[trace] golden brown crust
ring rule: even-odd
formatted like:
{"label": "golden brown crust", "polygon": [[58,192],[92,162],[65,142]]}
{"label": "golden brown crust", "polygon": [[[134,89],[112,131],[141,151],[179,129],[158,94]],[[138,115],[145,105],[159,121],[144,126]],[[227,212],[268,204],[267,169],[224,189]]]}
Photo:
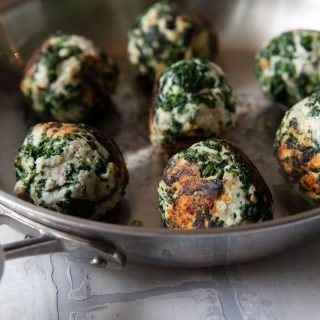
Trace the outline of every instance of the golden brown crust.
{"label": "golden brown crust", "polygon": [[165,225],[171,228],[194,229],[202,228],[227,227],[244,223],[263,221],[272,219],[273,213],[273,202],[272,195],[266,183],[254,165],[241,150],[225,141],[216,139],[208,139],[193,146],[170,159],[165,169],[159,185],[159,208]]}
{"label": "golden brown crust", "polygon": [[49,122],[51,123],[48,123],[46,134],[49,137],[58,137],[56,136],[64,137],[71,134],[75,133],[78,129],[77,125],[71,124],[67,124],[63,123],[60,127],[52,127],[50,126],[54,124],[54,122]]}
{"label": "golden brown crust", "polygon": [[314,154],[308,162],[307,161],[303,167],[303,169],[304,175],[301,177],[299,182],[302,187],[307,193],[311,198],[318,198],[320,193],[320,184],[318,180],[318,174],[320,170],[320,154]]}
{"label": "golden brown crust", "polygon": [[194,221],[198,221],[196,216],[204,213],[208,214],[214,210],[216,200],[223,186],[222,181],[215,179],[210,180],[202,178],[201,177],[200,167],[186,162],[182,162],[177,164],[166,172],[163,178],[169,187],[169,190],[174,193],[179,193],[175,200],[173,207],[168,209],[166,216],[167,222],[174,227],[179,225],[179,228],[190,229],[194,227]]}
{"label": "golden brown crust", "polygon": [[299,143],[299,148],[292,145],[285,139],[280,141],[277,152],[277,158],[287,178],[291,182],[298,182],[311,198],[318,198],[317,193],[320,194],[320,186],[317,178],[314,172],[319,172],[320,168],[320,155],[317,153],[312,154],[306,150],[312,150],[312,141],[308,138],[302,138],[297,132],[296,128],[288,128],[288,136],[296,138]]}

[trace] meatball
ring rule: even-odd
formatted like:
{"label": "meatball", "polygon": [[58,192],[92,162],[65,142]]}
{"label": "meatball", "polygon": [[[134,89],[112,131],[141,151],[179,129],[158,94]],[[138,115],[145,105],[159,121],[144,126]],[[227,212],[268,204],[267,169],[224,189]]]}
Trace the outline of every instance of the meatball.
{"label": "meatball", "polygon": [[27,64],[21,85],[21,89],[34,111],[44,118],[62,121],[78,122],[84,120],[90,113],[93,107],[102,107],[106,102],[110,94],[114,92],[117,83],[118,73],[118,69],[113,59],[94,45],[90,40],[81,36],[65,34],[66,33],[59,32],[49,37],[37,51],[32,56]]}
{"label": "meatball", "polygon": [[320,88],[320,32],[316,31],[300,30],[285,32],[265,43],[256,56],[256,74],[262,89],[272,100],[291,106]]}
{"label": "meatball", "polygon": [[213,63],[198,59],[193,59],[189,60],[183,60],[174,64],[163,72],[156,84],[153,105],[150,115],[149,133],[152,144],[167,150],[179,151],[184,147],[190,146],[192,143],[211,136],[218,136],[227,132],[234,127],[236,119],[236,100],[231,87],[220,67]]}
{"label": "meatball", "polygon": [[285,115],[276,134],[275,145],[275,149],[279,163],[289,181],[299,184],[302,190],[311,198],[316,199],[320,199],[320,113],[320,91],[318,91],[298,103],[288,110]]}
{"label": "meatball", "polygon": [[208,22],[201,17],[194,15],[188,15],[180,13],[173,5],[166,1],[162,1],[153,5],[143,14],[138,18],[135,24],[128,34],[128,51],[129,59],[136,68],[138,74],[152,82],[156,74],[162,71],[165,67],[169,66],[173,63],[186,58],[201,57],[209,59],[216,53],[217,47],[217,38],[215,33]]}
{"label": "meatball", "polygon": [[36,125],[30,129],[23,143],[20,147],[15,162],[17,180],[14,191],[18,196],[35,204],[60,212],[94,219],[98,218],[114,207],[121,199],[128,181],[128,175],[123,157],[119,149],[111,138],[97,130],[80,124],[73,124],[50,122]]}
{"label": "meatball", "polygon": [[167,227],[181,229],[192,229],[226,227],[272,219],[273,215],[273,203],[271,194],[262,177],[249,159],[236,147],[224,141],[216,139],[208,139],[208,140],[197,143],[175,155],[171,158],[165,168],[158,188],[159,198],[159,204],[162,220]]}

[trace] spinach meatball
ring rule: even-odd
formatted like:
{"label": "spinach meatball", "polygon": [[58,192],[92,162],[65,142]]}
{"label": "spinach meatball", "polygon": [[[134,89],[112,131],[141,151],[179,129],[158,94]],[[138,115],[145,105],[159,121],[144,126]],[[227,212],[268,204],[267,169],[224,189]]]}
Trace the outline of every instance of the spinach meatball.
{"label": "spinach meatball", "polygon": [[165,168],[158,188],[159,198],[159,204],[162,220],[167,227],[181,229],[193,229],[223,227],[227,227],[268,220],[273,218],[273,203],[271,194],[262,177],[249,159],[236,147],[224,141],[216,139],[210,139],[195,144],[172,157]]}
{"label": "spinach meatball", "polygon": [[118,73],[118,69],[113,59],[94,45],[90,40],[78,35],[71,35],[60,32],[49,37],[37,51],[32,56],[27,64],[21,86],[21,90],[28,100],[34,111],[44,118],[53,119],[59,121],[78,122],[83,120],[89,115],[91,110],[95,107],[103,107],[107,100],[110,94],[114,92],[117,83]]}
{"label": "spinach meatball", "polygon": [[318,91],[301,101],[288,110],[285,115],[276,134],[275,145],[275,149],[279,163],[289,181],[299,184],[302,190],[311,198],[316,199],[320,199],[320,113],[320,91]]}
{"label": "spinach meatball", "polygon": [[135,24],[128,34],[128,51],[129,59],[136,68],[137,74],[152,82],[156,74],[162,71],[165,67],[169,66],[173,63],[183,59],[195,57],[210,58],[215,54],[217,46],[217,39],[215,33],[207,21],[201,17],[194,15],[181,14],[173,5],[166,1],[162,1],[153,5],[144,13],[138,18]]}
{"label": "spinach meatball", "polygon": [[229,131],[234,127],[236,119],[236,100],[231,87],[223,72],[220,67],[213,63],[198,59],[193,59],[189,60],[183,60],[174,64],[162,73],[156,84],[154,101],[150,116],[149,132],[151,141],[154,145],[168,150],[179,151],[181,148],[189,146],[194,142],[213,136],[219,136]]}
{"label": "spinach meatball", "polygon": [[291,106],[320,88],[320,32],[316,31],[302,30],[293,30],[282,34],[266,42],[262,47],[256,57],[256,74],[262,90],[273,100]]}
{"label": "spinach meatball", "polygon": [[111,138],[97,130],[80,124],[73,124],[49,122],[36,125],[30,129],[23,143],[19,149],[15,162],[17,180],[14,191],[21,198],[32,201],[34,204],[67,214],[77,215],[93,219],[98,218],[114,207],[122,198],[128,179],[128,175],[122,154]]}

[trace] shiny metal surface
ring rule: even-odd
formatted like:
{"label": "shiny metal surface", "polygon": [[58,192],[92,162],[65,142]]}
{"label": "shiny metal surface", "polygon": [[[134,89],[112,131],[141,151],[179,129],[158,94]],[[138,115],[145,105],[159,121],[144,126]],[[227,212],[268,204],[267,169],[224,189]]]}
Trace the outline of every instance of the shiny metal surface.
{"label": "shiny metal surface", "polygon": [[[235,263],[270,255],[312,238],[320,231],[320,218],[316,203],[311,202],[295,188],[288,184],[280,174],[272,149],[275,131],[285,111],[284,107],[268,102],[260,92],[254,74],[254,55],[264,40],[280,32],[293,28],[320,29],[320,23],[317,12],[320,6],[316,1],[260,1],[184,1],[185,6],[206,16],[217,28],[220,40],[220,51],[215,61],[222,66],[235,89],[238,97],[238,123],[234,131],[225,138],[239,146],[253,160],[271,188],[275,201],[276,212],[274,221],[253,225],[248,225],[225,230],[174,231],[160,228],[156,188],[162,170],[168,155],[155,153],[149,142],[147,134],[147,117],[151,97],[139,89],[126,56],[126,32],[133,22],[136,15],[149,5],[151,1],[101,1],[78,1],[76,7],[72,1],[66,1],[63,8],[53,1],[34,1],[20,2],[2,11],[0,22],[0,37],[1,61],[4,66],[0,74],[0,173],[0,202],[7,208],[18,213],[15,217],[38,222],[38,227],[62,232],[113,247],[124,255],[129,263],[151,263],[192,267]],[[121,70],[120,84],[111,106],[93,125],[111,134],[124,152],[130,175],[130,183],[125,198],[109,217],[109,222],[97,222],[64,215],[33,206],[11,195],[15,179],[12,165],[17,148],[24,138],[27,129],[34,121],[27,112],[18,89],[19,75],[26,59],[47,34],[58,29],[91,37],[99,46],[106,49],[116,58]]]}
{"label": "shiny metal surface", "polygon": [[92,239],[90,240],[77,237],[40,225],[31,220],[21,216],[17,213],[0,204],[0,225],[8,225],[26,234],[25,239],[20,241],[6,244],[2,247],[0,246],[6,260],[14,259],[18,258],[51,253],[56,252],[67,252],[78,255],[87,260],[87,263],[95,264],[99,267],[106,266],[113,268],[120,268],[124,266],[126,262],[125,257],[114,249],[110,244],[102,243]]}
{"label": "shiny metal surface", "polygon": [[3,272],[4,264],[4,262],[5,259],[3,249],[0,245],[0,280]]}

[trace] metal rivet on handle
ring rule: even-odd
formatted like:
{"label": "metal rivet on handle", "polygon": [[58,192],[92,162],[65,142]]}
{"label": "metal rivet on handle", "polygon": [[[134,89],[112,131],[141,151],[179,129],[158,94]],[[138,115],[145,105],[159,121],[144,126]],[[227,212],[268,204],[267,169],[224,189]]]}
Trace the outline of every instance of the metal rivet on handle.
{"label": "metal rivet on handle", "polygon": [[106,260],[98,256],[95,256],[97,257],[93,257],[90,261],[90,264],[96,266],[94,267],[102,268],[106,268],[107,264]]}

